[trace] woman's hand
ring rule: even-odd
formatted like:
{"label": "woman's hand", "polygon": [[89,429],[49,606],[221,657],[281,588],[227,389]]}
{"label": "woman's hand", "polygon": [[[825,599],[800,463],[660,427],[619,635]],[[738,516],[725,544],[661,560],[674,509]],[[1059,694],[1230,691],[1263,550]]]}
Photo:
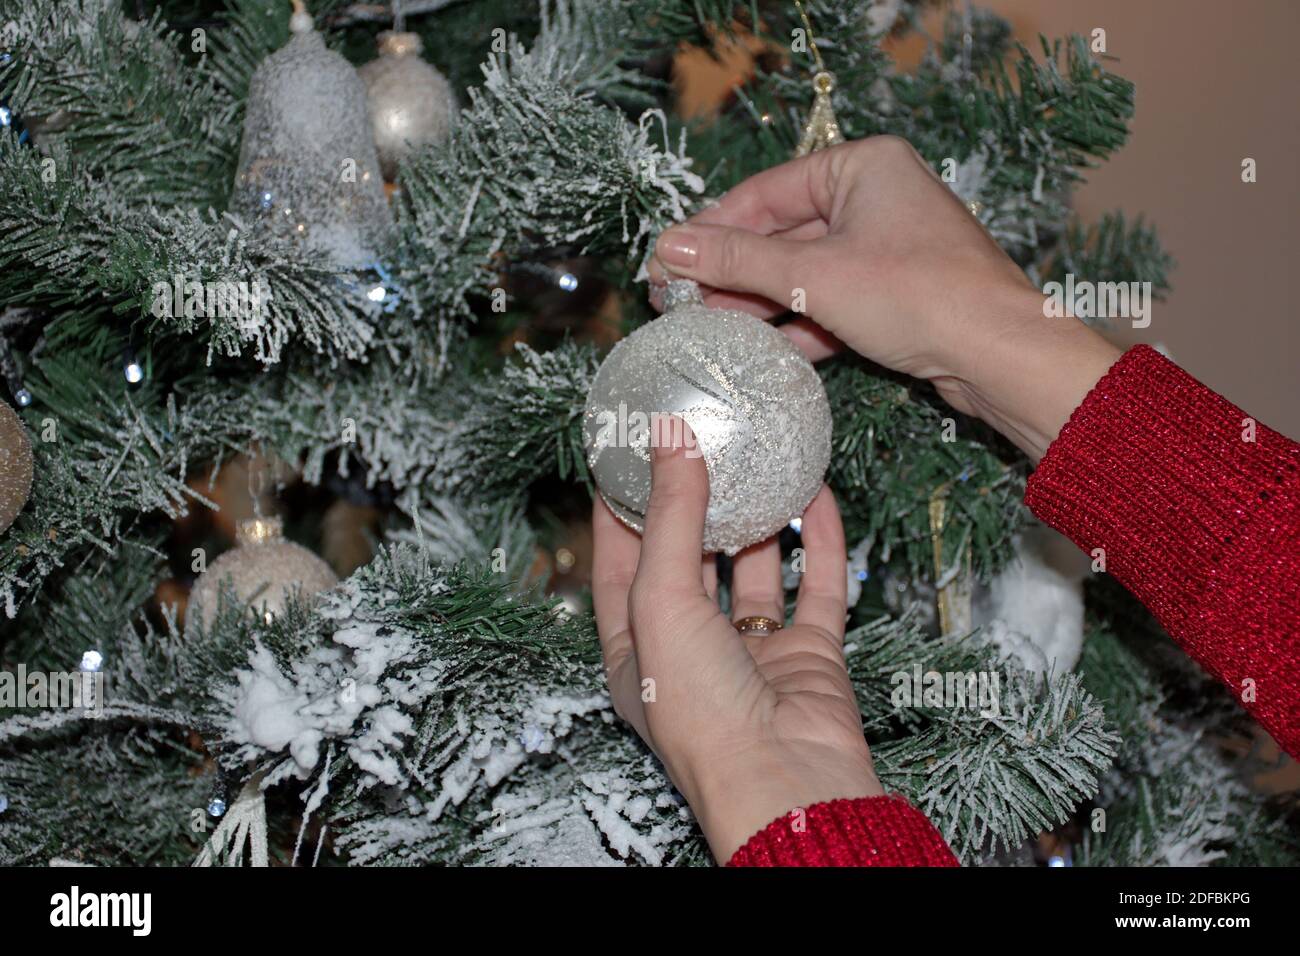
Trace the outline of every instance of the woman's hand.
{"label": "woman's hand", "polygon": [[815,361],[844,345],[885,366],[933,382],[946,400],[958,410],[984,418],[1036,461],[1087,392],[1118,357],[1118,351],[1076,319],[1044,318],[1041,297],[1013,262],[907,142],[894,137],[876,137],[830,148],[765,171],[737,186],[712,207],[660,236],[651,278],[662,280],[667,272],[705,284],[707,302],[769,318],[792,309],[808,317],[781,327]]}
{"label": "woman's hand", "polygon": [[[614,706],[662,760],[672,781],[688,800],[718,861],[724,864],[751,835],[789,811],[832,799],[881,795],[842,654],[846,609],[846,551],[838,509],[825,486],[804,514],[802,532],[806,561],[793,624],[767,637],[740,635],[715,602],[716,568],[701,552],[708,493],[708,473],[688,428],[678,419],[658,417],[652,423],[652,488],[642,538],[618,521],[599,497],[595,502],[593,595],[599,635]],[[736,555],[732,590],[734,619],[757,615],[785,621],[779,547],[773,538]]]}

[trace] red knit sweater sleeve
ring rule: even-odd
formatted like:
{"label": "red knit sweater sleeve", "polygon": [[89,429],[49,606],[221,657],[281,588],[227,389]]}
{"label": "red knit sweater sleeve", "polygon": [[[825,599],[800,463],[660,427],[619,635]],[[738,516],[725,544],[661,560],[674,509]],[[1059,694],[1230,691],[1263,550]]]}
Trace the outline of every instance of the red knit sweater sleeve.
{"label": "red knit sweater sleeve", "polygon": [[1129,350],[1097,384],[1067,423],[1028,482],[1026,502],[1034,513],[1095,557],[1104,551],[1105,569],[1152,611],[1165,629],[1194,660],[1221,680],[1289,754],[1300,757],[1300,446],[1254,420],[1147,346]]}
{"label": "red knit sweater sleeve", "polygon": [[774,821],[756,834],[733,855],[727,866],[927,866],[954,867],[959,864],[939,833],[924,815],[899,797],[878,797],[835,800],[811,806],[804,811],[796,810]]}

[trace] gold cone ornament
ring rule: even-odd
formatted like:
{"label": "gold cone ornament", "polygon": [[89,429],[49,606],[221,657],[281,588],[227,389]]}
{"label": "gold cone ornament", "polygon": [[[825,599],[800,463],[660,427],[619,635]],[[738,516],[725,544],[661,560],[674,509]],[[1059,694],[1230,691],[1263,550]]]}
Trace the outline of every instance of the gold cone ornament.
{"label": "gold cone ornament", "polygon": [[795,4],[804,25],[808,47],[817,69],[812,79],[814,95],[813,104],[803,130],[803,134],[796,150],[796,156],[802,156],[844,142],[844,138],[833,109],[832,96],[834,89],[834,76],[826,68],[815,40],[811,22],[800,0],[795,0]]}
{"label": "gold cone ornament", "polygon": [[832,74],[823,70],[813,76],[814,101],[799,144],[796,151],[796,156],[803,156],[815,151],[844,142],[844,138],[833,109],[831,95],[834,89],[834,80]]}

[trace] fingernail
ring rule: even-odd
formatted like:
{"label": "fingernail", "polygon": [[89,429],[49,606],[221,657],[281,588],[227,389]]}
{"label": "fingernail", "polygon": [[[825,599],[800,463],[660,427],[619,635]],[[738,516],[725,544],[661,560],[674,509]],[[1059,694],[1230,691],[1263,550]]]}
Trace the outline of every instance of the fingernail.
{"label": "fingernail", "polygon": [[671,442],[671,417],[657,413],[652,416],[651,439],[651,457],[653,462],[663,461],[671,456],[675,451]]}
{"label": "fingernail", "polygon": [[681,419],[679,429],[681,447],[683,448],[688,459],[697,458],[701,456],[702,452],[693,431],[688,423],[683,419]]}
{"label": "fingernail", "polygon": [[693,267],[698,259],[698,236],[685,227],[673,227],[663,233],[656,242],[656,255],[664,264],[685,268]]}
{"label": "fingernail", "polygon": [[673,415],[657,414],[653,417],[651,432],[651,453],[652,461],[661,461],[669,459],[684,449],[694,448],[695,442],[694,435],[684,420]]}

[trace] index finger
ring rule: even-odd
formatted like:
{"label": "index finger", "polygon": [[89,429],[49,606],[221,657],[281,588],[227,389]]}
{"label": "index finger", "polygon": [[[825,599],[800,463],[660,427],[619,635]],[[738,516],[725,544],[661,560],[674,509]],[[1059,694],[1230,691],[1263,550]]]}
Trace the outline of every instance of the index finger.
{"label": "index finger", "polygon": [[767,169],[747,179],[723,195],[717,202],[698,213],[688,221],[730,226],[766,235],[785,231],[815,220],[829,221],[833,199],[832,148],[807,155]]}
{"label": "index finger", "polygon": [[847,559],[843,527],[834,497],[828,486],[824,485],[804,513],[800,533],[806,548],[806,565],[799,588],[794,623],[816,627],[828,633],[838,645],[844,638],[847,608]]}

